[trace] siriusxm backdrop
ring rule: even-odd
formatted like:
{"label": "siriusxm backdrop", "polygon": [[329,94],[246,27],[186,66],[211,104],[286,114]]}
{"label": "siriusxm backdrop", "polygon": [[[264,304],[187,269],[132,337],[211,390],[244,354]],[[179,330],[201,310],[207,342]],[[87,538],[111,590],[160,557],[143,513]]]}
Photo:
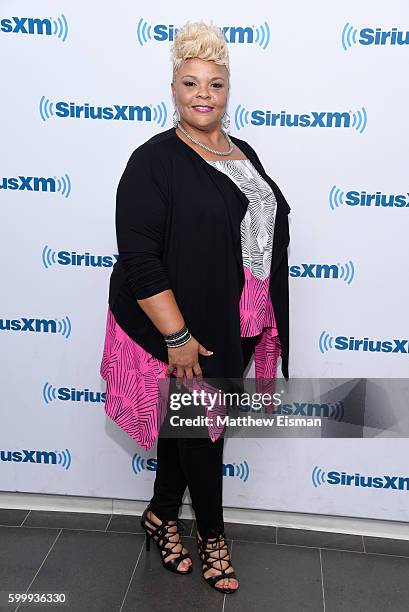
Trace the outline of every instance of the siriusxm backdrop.
{"label": "siriusxm backdrop", "polygon": [[[0,490],[37,492],[149,500],[156,466],[155,447],[145,454],[104,412],[104,384],[99,375],[106,320],[109,276],[117,255],[114,221],[116,187],[130,153],[149,137],[172,126],[170,46],[177,28],[189,19],[211,19],[223,28],[229,47],[232,73],[229,112],[232,119],[231,133],[250,142],[290,203],[291,377],[406,377],[409,364],[407,314],[408,155],[407,86],[409,7],[405,0],[329,3],[324,1],[274,3],[258,0],[234,5],[211,0],[197,13],[193,5],[156,0],[145,5],[123,0],[114,3],[47,1],[1,1],[0,48],[2,61],[0,198],[2,204],[1,247],[3,260],[0,334],[3,357],[1,391]],[[389,439],[380,432],[378,439],[230,439],[226,441],[224,504],[230,506],[409,520],[407,439]]]}

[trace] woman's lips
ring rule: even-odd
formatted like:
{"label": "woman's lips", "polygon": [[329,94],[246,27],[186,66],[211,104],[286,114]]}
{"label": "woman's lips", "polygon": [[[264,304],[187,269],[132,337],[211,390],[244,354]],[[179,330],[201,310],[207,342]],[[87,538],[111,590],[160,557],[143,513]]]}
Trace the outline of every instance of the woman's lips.
{"label": "woman's lips", "polygon": [[213,110],[213,108],[208,106],[193,106],[193,108],[195,111],[202,112],[209,112]]}

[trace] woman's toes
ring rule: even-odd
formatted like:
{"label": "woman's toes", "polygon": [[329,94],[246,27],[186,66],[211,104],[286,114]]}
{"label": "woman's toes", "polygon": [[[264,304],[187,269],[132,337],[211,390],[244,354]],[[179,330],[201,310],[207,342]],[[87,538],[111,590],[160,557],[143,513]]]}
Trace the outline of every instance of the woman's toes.
{"label": "woman's toes", "polygon": [[223,581],[219,584],[220,583],[216,583],[216,585],[225,589],[230,588],[236,589],[238,586],[238,581],[235,579],[223,579]]}
{"label": "woman's toes", "polygon": [[179,564],[178,569],[182,571],[187,571],[189,568],[191,564],[191,561],[187,560],[189,559],[185,559]]}

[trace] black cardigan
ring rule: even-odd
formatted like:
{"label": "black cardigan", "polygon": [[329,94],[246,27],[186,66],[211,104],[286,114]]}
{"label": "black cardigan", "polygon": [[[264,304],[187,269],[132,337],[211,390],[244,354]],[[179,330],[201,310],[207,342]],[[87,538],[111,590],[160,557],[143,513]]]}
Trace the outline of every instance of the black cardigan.
{"label": "black cardigan", "polygon": [[[239,304],[244,282],[240,226],[248,205],[248,199],[230,178],[210,164],[176,135],[174,127],[152,137],[133,151],[119,182],[116,201],[116,229],[119,257],[112,270],[108,300],[111,311],[120,327],[143,348],[161,361],[168,363],[166,344],[161,334],[136,301],[171,288],[189,330],[199,343],[215,353],[211,356],[198,356],[203,376],[242,378],[244,367],[241,347]],[[277,185],[266,173],[256,153],[246,141],[231,136],[232,141],[241,149],[273,190],[277,203],[270,281],[270,290],[282,352],[282,373],[288,380],[289,327],[287,247],[289,243],[288,215],[290,208]]]}

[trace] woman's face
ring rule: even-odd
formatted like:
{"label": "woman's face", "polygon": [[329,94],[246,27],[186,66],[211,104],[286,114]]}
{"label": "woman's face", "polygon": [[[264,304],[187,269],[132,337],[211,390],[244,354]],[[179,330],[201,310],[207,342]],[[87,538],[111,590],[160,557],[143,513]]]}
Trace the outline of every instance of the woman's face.
{"label": "woman's face", "polygon": [[218,128],[226,108],[229,90],[229,77],[227,68],[212,61],[203,60],[198,58],[192,58],[185,61],[175,75],[175,79],[171,86],[174,100],[180,114],[182,122],[200,130],[205,130]]}

